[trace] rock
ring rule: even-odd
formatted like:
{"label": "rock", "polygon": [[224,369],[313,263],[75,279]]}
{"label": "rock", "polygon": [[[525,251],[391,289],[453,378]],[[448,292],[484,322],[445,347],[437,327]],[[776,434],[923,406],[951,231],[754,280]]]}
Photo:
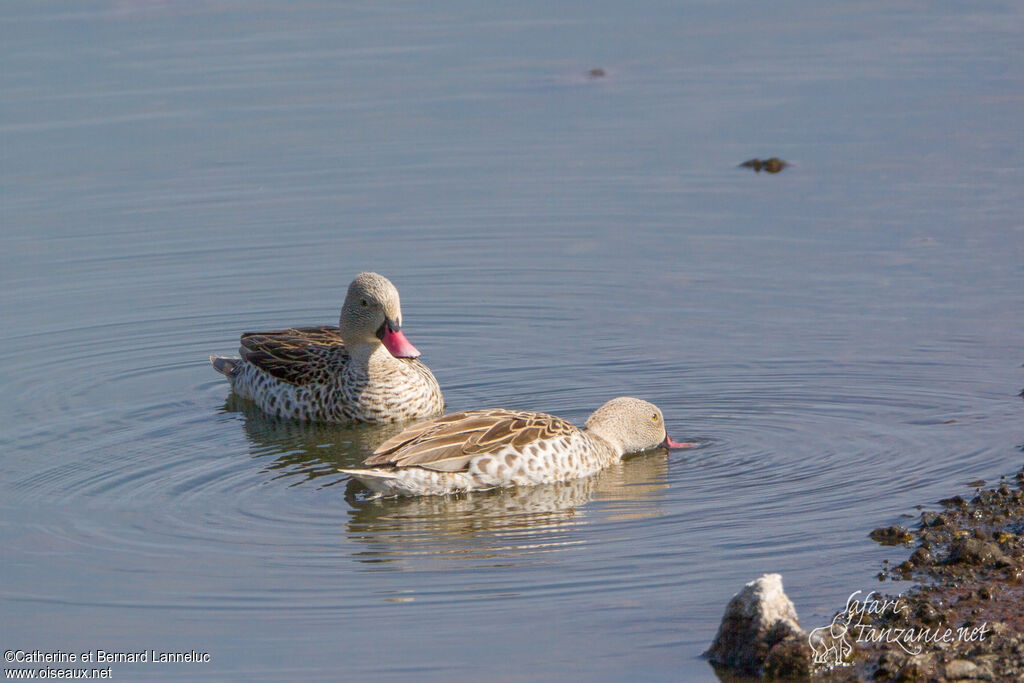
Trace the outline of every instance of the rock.
{"label": "rock", "polygon": [[711,647],[705,654],[712,664],[739,673],[758,676],[769,668],[776,676],[795,675],[810,670],[810,653],[805,634],[800,627],[794,606],[783,590],[781,576],[777,574],[766,574],[748,584],[731,599],[727,606],[717,634]]}
{"label": "rock", "polygon": [[902,669],[906,662],[907,658],[898,652],[888,651],[881,654],[878,659],[876,669],[872,676],[875,679],[895,680],[898,672]]}
{"label": "rock", "polygon": [[904,663],[897,673],[896,678],[897,681],[920,681],[926,679],[925,672],[928,667],[924,664],[925,658],[921,657],[910,657]]}
{"label": "rock", "polygon": [[930,603],[921,603],[916,610],[916,614],[922,623],[931,625],[939,622],[941,616],[937,610]]}
{"label": "rock", "polygon": [[981,566],[994,565],[998,567],[1012,566],[1012,562],[1000,548],[997,544],[990,541],[985,541],[975,538],[961,538],[954,541],[951,545],[948,564],[956,564],[977,565]]}
{"label": "rock", "polygon": [[928,527],[938,527],[947,525],[947,520],[946,516],[940,513],[926,512],[921,514],[922,525]]}
{"label": "rock", "polygon": [[805,679],[810,676],[812,652],[806,638],[788,633],[789,627],[778,621],[775,628],[780,627],[788,631],[780,641],[769,650],[763,666],[763,676],[768,679]]}
{"label": "rock", "polygon": [[767,173],[777,173],[789,166],[788,162],[776,157],[772,157],[764,160],[757,158],[750,159],[740,164],[741,168],[752,168],[755,172],[759,173],[763,170]]}
{"label": "rock", "polygon": [[931,553],[924,547],[919,547],[913,552],[908,561],[912,566],[919,567],[924,567],[932,565],[934,563],[934,559]]}
{"label": "rock", "polygon": [[885,528],[877,528],[870,533],[870,537],[877,542],[886,545],[896,545],[906,543],[912,540],[912,536],[908,530],[900,526],[893,526]]}
{"label": "rock", "polygon": [[957,659],[950,662],[946,665],[945,672],[946,678],[951,680],[991,678],[975,664],[969,661],[961,659]]}

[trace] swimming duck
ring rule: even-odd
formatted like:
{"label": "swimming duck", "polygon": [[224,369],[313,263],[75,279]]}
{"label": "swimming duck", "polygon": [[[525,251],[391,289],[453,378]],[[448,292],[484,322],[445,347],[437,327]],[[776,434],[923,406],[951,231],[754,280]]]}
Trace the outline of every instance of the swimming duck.
{"label": "swimming duck", "polygon": [[402,316],[398,291],[388,279],[376,273],[361,273],[350,284],[337,326],[298,327],[267,332],[246,333],[241,336],[240,358],[210,356],[212,366],[229,379],[235,392],[271,415],[308,421],[384,423],[436,415],[444,410],[444,400],[438,383],[426,365],[416,359],[421,355],[401,331]]}
{"label": "swimming duck", "polygon": [[557,482],[589,476],[618,460],[624,455],[657,447],[687,448],[697,444],[675,442],[667,435],[662,413],[654,404],[636,398],[620,397],[607,402],[591,415],[584,430],[561,418],[549,414],[501,409],[479,410],[450,413],[412,426],[380,445],[364,463],[373,469],[340,469],[380,495],[440,495],[473,490]]}

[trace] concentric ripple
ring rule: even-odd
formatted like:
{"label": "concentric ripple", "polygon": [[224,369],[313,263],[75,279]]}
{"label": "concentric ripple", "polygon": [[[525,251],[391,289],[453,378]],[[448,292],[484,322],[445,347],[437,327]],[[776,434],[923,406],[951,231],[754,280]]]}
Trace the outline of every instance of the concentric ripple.
{"label": "concentric ripple", "polygon": [[[1016,5],[782,12],[754,7],[744,23],[719,3],[612,6],[422,4],[161,2],[129,0],[95,8],[12,2],[0,4],[0,87],[0,539],[5,648],[210,649],[211,666],[163,673],[181,680],[385,677],[689,680],[713,675],[698,655],[713,635],[723,606],[739,586],[765,571],[780,571],[806,625],[821,623],[895,553],[866,539],[874,526],[910,522],[916,507],[1010,472],[1021,462],[1021,215],[1015,63],[1024,16]],[[417,500],[370,500],[342,474],[398,428],[305,425],[266,418],[231,393],[206,357],[235,350],[241,331],[334,322],[350,278],[363,269],[385,273],[402,293],[403,329],[436,373],[451,409],[504,406],[553,412],[579,423],[611,396],[638,395],[662,407],[673,439],[700,442],[695,450],[641,453],[591,479],[554,486]],[[777,154],[794,163],[771,177],[734,168],[745,158]]]}

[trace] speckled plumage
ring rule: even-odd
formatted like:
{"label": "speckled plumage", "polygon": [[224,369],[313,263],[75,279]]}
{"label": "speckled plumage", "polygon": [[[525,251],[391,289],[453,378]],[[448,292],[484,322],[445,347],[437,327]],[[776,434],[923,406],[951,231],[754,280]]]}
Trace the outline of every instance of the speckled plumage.
{"label": "speckled plumage", "polygon": [[364,463],[373,469],[341,469],[381,495],[436,495],[501,487],[552,483],[590,476],[620,459],[624,454],[652,448],[662,442],[669,442],[657,407],[645,401],[624,397],[607,402],[588,421],[586,429],[580,429],[565,420],[548,414],[500,409],[469,411],[454,413],[414,425],[381,445]]}
{"label": "speckled plumage", "polygon": [[[257,404],[264,412],[276,416],[310,421],[386,423],[435,415],[443,410],[444,404],[439,385],[430,370],[417,359],[393,358],[382,347],[364,368],[354,362],[337,335],[337,327],[302,328],[242,336],[241,359],[230,377],[235,392]],[[303,374],[288,366],[289,372],[275,369],[272,363],[282,363],[282,354],[264,360],[255,353],[251,340],[295,340],[302,329],[317,330],[317,338],[293,348],[289,362],[298,365]],[[322,337],[333,331],[337,342],[324,344]]]}
{"label": "speckled plumage", "polygon": [[390,334],[398,333],[401,317],[397,292],[387,279],[373,273],[363,273],[352,283],[341,316],[345,328],[330,326],[301,327],[242,335],[238,358],[210,357],[213,367],[230,379],[234,391],[271,415],[308,421],[385,423],[437,415],[445,407],[439,384],[425,364],[413,357],[394,357],[374,332],[387,326]]}

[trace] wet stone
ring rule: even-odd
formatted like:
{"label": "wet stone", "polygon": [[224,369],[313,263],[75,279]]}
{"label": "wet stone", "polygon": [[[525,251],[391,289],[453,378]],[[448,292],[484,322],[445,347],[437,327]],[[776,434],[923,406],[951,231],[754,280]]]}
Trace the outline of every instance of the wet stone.
{"label": "wet stone", "polygon": [[930,604],[926,603],[920,603],[916,612],[917,617],[925,624],[933,624],[939,622],[943,616]]}
{"label": "wet stone", "polygon": [[892,527],[878,528],[870,532],[870,537],[877,542],[886,545],[897,545],[906,543],[912,540],[912,535],[906,528],[899,526],[890,526]]}
{"label": "wet stone", "polygon": [[[797,671],[802,666],[809,667],[809,646],[806,641],[807,636],[800,627],[794,606],[782,588],[781,576],[777,574],[766,574],[749,583],[729,601],[713,644],[705,654],[713,665],[732,671],[749,675],[760,675],[768,663],[776,671]],[[798,662],[799,657],[807,657],[803,666]],[[802,641],[806,648],[802,648],[797,641]]]}
{"label": "wet stone", "polygon": [[763,170],[767,173],[777,173],[789,166],[788,162],[776,157],[771,157],[764,160],[757,158],[750,159],[740,164],[740,168],[752,168],[755,172],[759,173]]}
{"label": "wet stone", "polygon": [[[974,680],[981,679],[984,672],[975,664],[969,661],[957,659],[947,663],[945,672],[948,679],[955,680],[964,680],[962,679]],[[984,676],[987,680],[990,676]]]}
{"label": "wet stone", "polygon": [[811,665],[812,653],[806,638],[792,634],[787,631],[779,642],[772,646],[765,660],[763,671],[763,676],[767,679],[782,679],[787,680],[807,678],[811,672]]}
{"label": "wet stone", "polygon": [[950,549],[949,564],[956,564],[980,566],[993,565],[997,567],[1006,567],[1012,565],[1011,561],[995,543],[974,538],[962,538],[954,541]]}
{"label": "wet stone", "polygon": [[912,566],[919,567],[931,566],[934,562],[934,557],[925,547],[919,547],[913,552],[908,561]]}
{"label": "wet stone", "polygon": [[906,661],[906,657],[891,651],[882,653],[877,662],[877,667],[872,677],[880,680],[894,680],[897,674],[903,667]]}

